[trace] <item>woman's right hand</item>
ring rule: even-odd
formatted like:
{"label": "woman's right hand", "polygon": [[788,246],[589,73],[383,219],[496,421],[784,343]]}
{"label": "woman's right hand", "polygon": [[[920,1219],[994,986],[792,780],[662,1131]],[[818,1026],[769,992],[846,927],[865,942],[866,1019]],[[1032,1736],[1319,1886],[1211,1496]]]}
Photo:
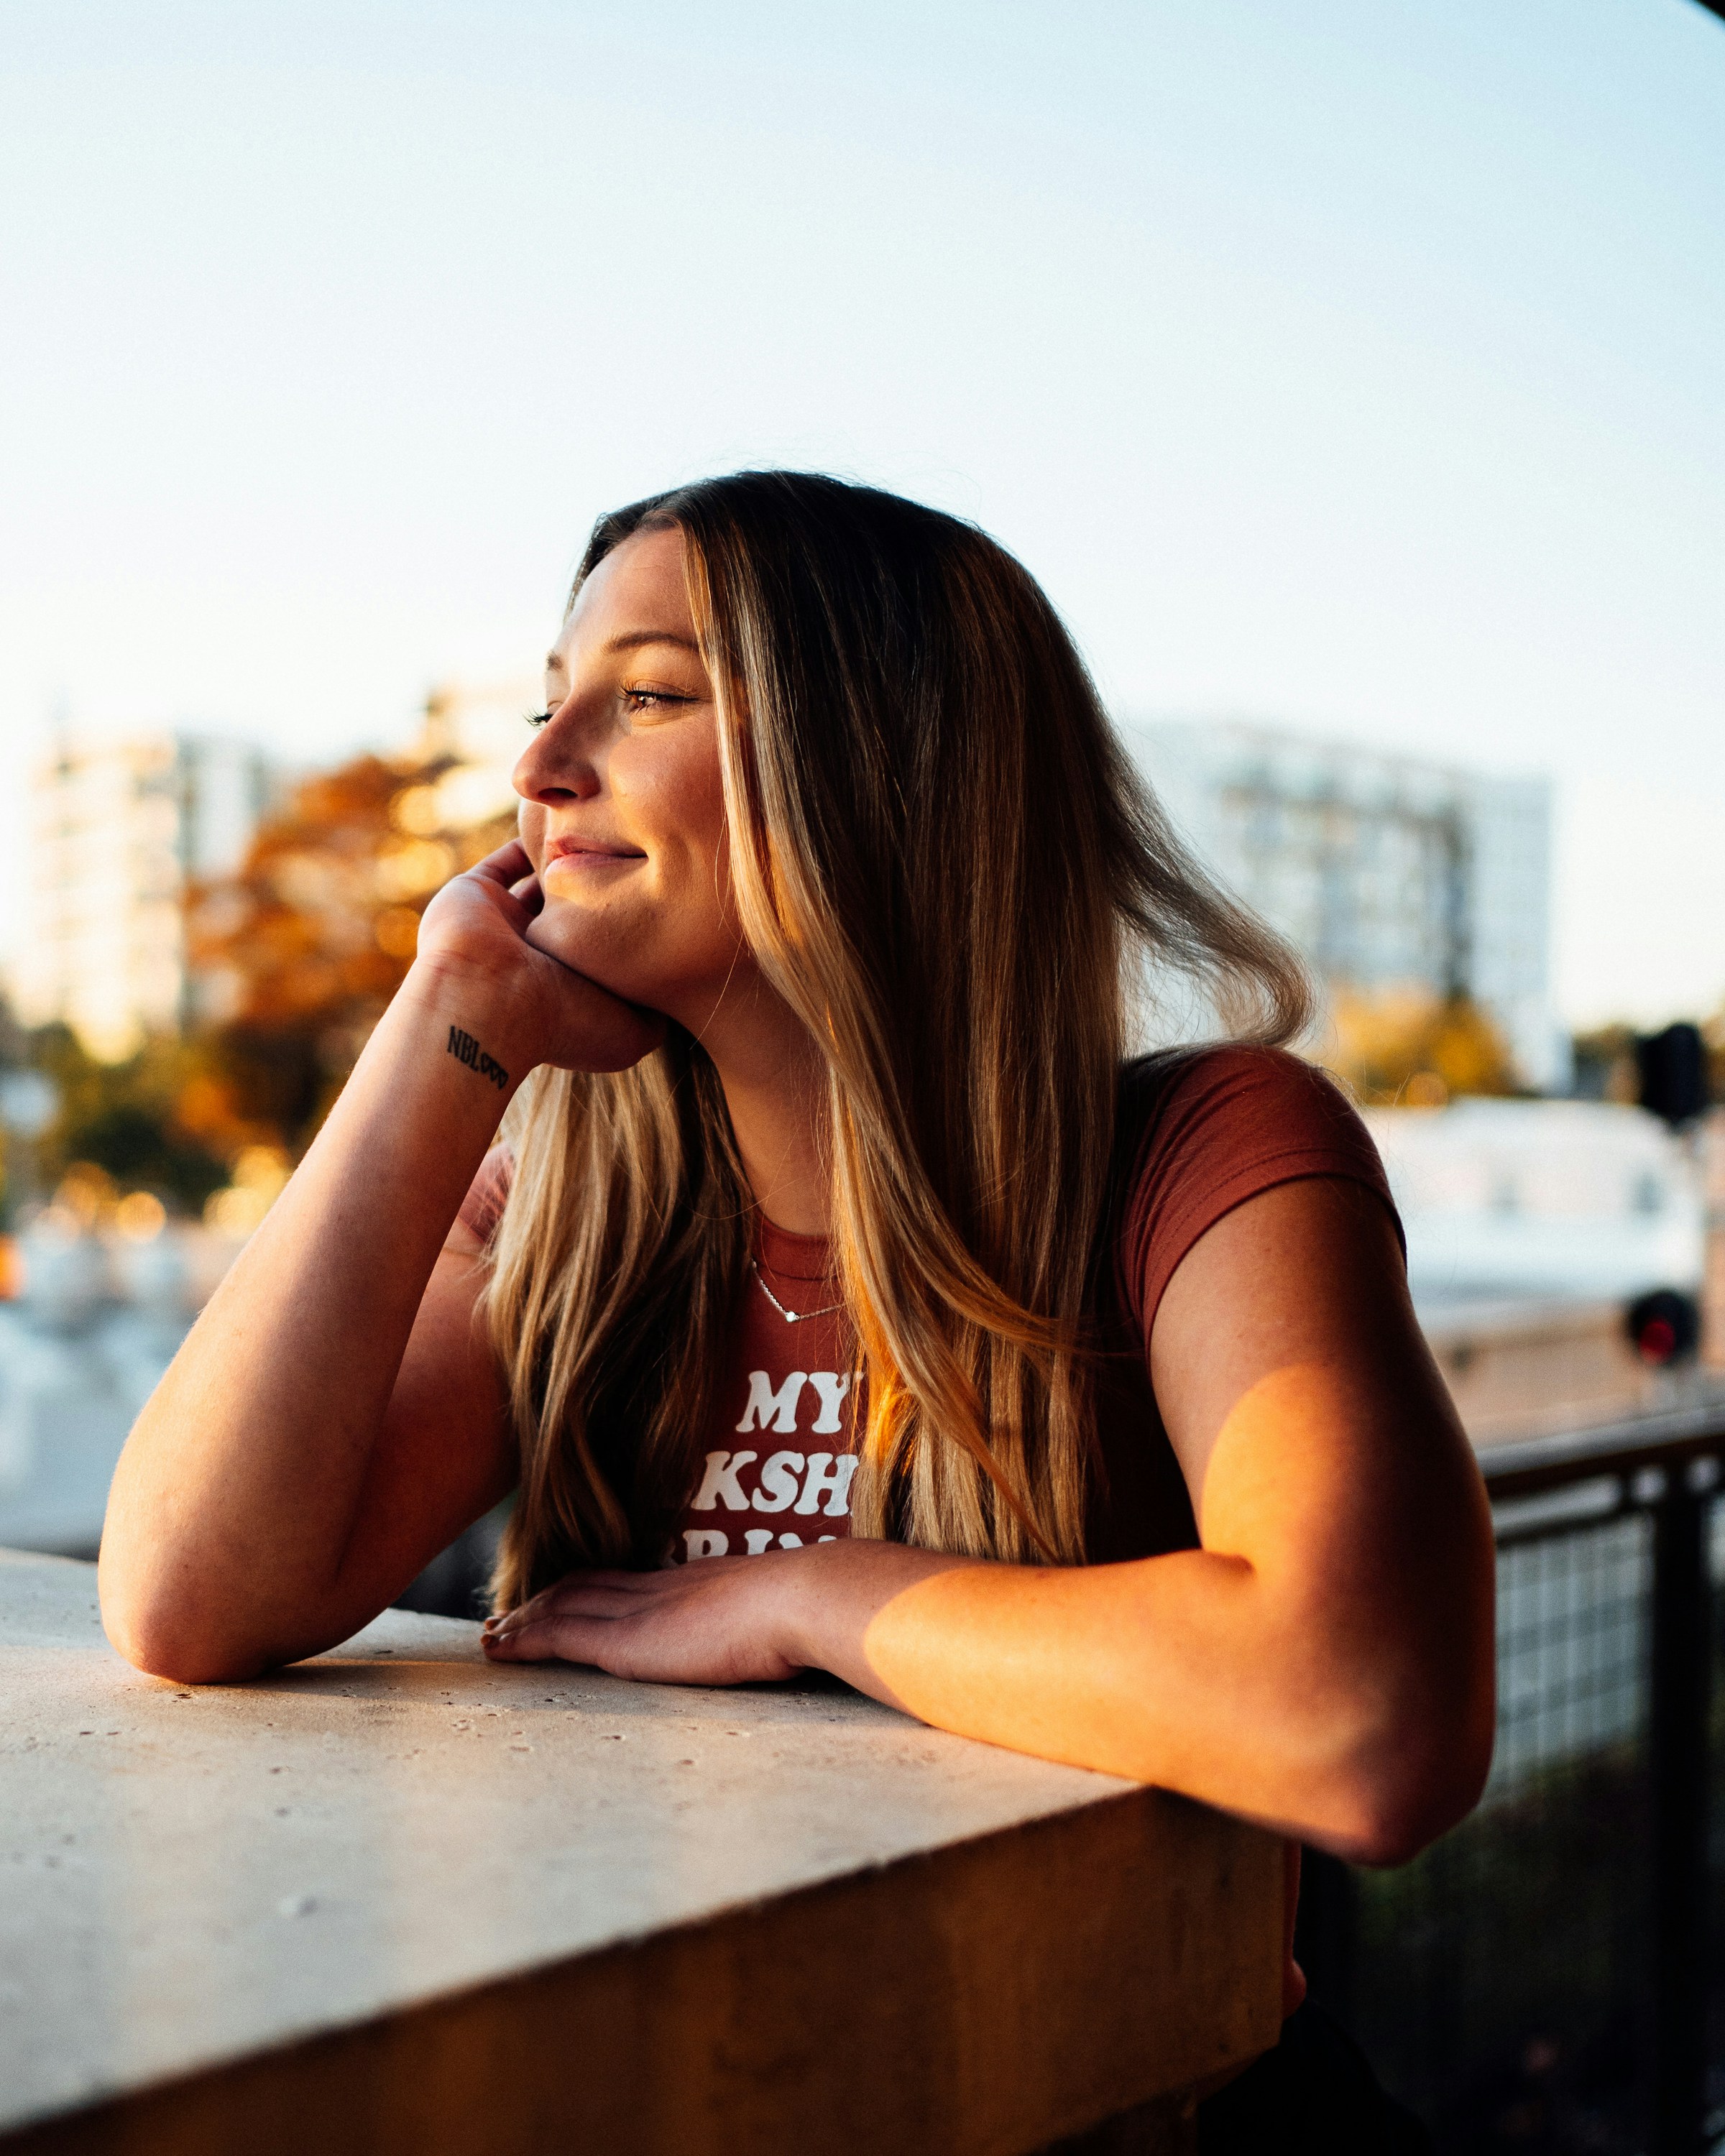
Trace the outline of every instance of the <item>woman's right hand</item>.
{"label": "woman's right hand", "polygon": [[425,980],[455,980],[471,988],[498,1029],[504,1061],[513,1055],[523,1065],[517,1076],[536,1063],[592,1073],[628,1069],[661,1043],[666,1021],[658,1014],[629,1004],[528,941],[528,932],[545,902],[530,859],[519,839],[512,839],[439,891],[423,915],[413,972]]}

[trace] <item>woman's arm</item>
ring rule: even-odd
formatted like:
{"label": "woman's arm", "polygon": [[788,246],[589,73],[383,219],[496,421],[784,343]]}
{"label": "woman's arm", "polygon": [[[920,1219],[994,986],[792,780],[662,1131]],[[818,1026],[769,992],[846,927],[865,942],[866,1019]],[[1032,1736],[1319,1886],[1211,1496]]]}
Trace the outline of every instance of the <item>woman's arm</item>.
{"label": "woman's arm", "polygon": [[189,1681],[243,1676],[333,1645],[377,1612],[438,1550],[508,1489],[514,1474],[497,1377],[474,1308],[481,1280],[475,1240],[452,1223],[508,1100],[537,1060],[614,1068],[635,1060],[656,1038],[655,1024],[527,944],[535,901],[521,850],[511,845],[444,890],[427,913],[418,957],[305,1159],[194,1327],[128,1439],[111,1489],[99,1570],[104,1621],[116,1647],[142,1668]]}
{"label": "woman's arm", "polygon": [[1493,1554],[1489,1513],[1473,1457],[1414,1321],[1388,1214],[1358,1186],[1315,1178],[1267,1191],[1224,1217],[1188,1253],[1163,1297],[1152,1340],[1156,1395],[1193,1493],[1203,1548],[1138,1562],[1086,1568],[1008,1568],[856,1540],[754,1558],[707,1560],[666,1573],[572,1580],[492,1627],[499,1656],[558,1653],[629,1674],[714,1682],[818,1665],[941,1727],[1183,1791],[1362,1861],[1400,1861],[1465,1814],[1483,1786],[1493,1734]]}
{"label": "woman's arm", "polygon": [[1494,1726],[1493,1554],[1489,1511],[1471,1452],[1414,1319],[1388,1214],[1355,1185],[1312,1180],[1273,1189],[1228,1215],[1194,1246],[1168,1287],[1153,1335],[1152,1370],[1159,1403],[1194,1495],[1202,1549],[1095,1573],[1028,1573],[1004,1589],[1003,1568],[942,1576],[884,1604],[863,1644],[870,1670],[914,1711],[947,1727],[1178,1789],[1366,1862],[1402,1861],[1465,1814],[1476,1799],[1489,1764]]}

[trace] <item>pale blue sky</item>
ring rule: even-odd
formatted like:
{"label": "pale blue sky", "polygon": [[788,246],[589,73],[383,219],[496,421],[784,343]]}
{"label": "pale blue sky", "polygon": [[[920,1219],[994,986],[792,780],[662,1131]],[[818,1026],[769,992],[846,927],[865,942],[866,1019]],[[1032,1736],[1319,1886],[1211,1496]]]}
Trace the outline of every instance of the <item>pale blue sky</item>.
{"label": "pale blue sky", "polygon": [[12,799],[0,945],[18,933],[18,771],[56,698],[95,727],[181,720],[248,732],[309,757],[402,736],[431,680],[516,675],[536,663],[580,538],[597,509],[700,471],[770,459],[881,480],[975,517],[1021,554],[1064,609],[1121,713],[1238,713],[1452,760],[1553,773],[1561,786],[1560,986],[1572,1016],[1712,1009],[1725,990],[1725,24],[1681,0],[1065,0],[1055,4],[17,4],[0,6],[0,782]]}

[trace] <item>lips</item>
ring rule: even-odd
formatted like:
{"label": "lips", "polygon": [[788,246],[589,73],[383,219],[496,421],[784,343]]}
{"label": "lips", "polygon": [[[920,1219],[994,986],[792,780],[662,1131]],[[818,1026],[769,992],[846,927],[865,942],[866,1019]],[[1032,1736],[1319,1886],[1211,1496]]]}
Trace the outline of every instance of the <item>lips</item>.
{"label": "lips", "polygon": [[566,862],[575,867],[643,860],[646,857],[641,850],[604,842],[589,837],[566,834],[547,840],[544,853],[544,865],[547,869],[556,864]]}

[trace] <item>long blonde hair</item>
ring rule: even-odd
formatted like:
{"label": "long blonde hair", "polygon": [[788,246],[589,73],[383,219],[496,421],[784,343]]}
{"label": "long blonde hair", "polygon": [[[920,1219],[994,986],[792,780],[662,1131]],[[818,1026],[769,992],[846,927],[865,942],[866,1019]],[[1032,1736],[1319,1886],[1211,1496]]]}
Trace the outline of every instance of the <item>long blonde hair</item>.
{"label": "long blonde hair", "polygon": [[[642,528],[680,528],[696,629],[715,688],[735,899],[746,937],[765,975],[824,1054],[834,1261],[856,1332],[868,1406],[852,1513],[856,1532],[1016,1561],[1081,1562],[1091,1448],[1087,1342],[1131,1003],[1138,983],[1183,984],[1208,1003],[1232,1037],[1285,1042],[1308,1019],[1309,987],[1292,953],[1207,877],[1180,844],[1111,730],[1079,654],[1040,587],[1006,552],[970,525],[891,495],[809,474],[748,471],[651,498],[599,521],[575,580]],[[675,1025],[665,1046],[629,1072],[536,1075],[511,1127],[517,1167],[494,1247],[486,1307],[521,1447],[521,1483],[493,1588],[511,1605],[574,1566],[650,1562],[684,1495],[747,1275],[753,1218],[716,1071],[698,1042]]]}

